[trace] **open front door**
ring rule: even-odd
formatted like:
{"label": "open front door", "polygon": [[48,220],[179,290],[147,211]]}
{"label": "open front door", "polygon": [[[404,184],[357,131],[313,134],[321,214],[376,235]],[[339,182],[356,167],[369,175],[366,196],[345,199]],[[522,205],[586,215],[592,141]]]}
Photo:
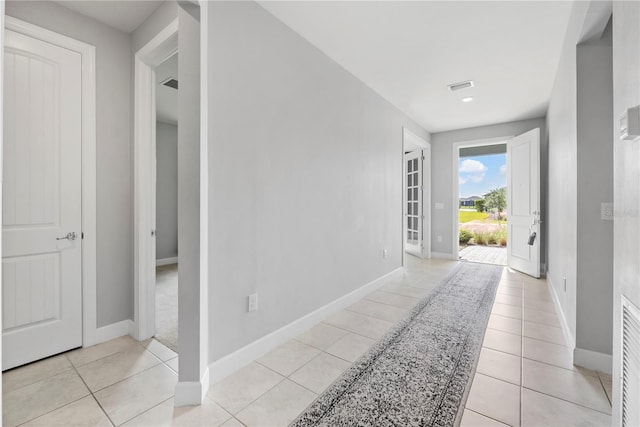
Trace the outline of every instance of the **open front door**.
{"label": "open front door", "polygon": [[405,196],[404,211],[405,251],[421,258],[424,258],[424,243],[423,222],[424,218],[423,211],[423,150],[416,150],[405,154]]}
{"label": "open front door", "polygon": [[507,209],[508,219],[508,266],[536,278],[540,278],[540,245],[541,237],[540,222],[540,129],[535,129],[511,139],[507,145],[508,161]]}

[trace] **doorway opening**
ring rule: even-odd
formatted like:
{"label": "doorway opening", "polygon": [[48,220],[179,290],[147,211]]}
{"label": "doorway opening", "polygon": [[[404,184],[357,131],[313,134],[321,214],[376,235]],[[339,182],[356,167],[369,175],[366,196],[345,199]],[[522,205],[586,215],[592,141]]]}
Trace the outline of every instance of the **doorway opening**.
{"label": "doorway opening", "polygon": [[431,147],[429,143],[405,128],[403,134],[403,252],[423,259],[431,257],[430,237],[431,233],[430,206],[430,171]]}
{"label": "doorway opening", "polygon": [[155,257],[156,263],[155,286],[155,338],[174,352],[178,352],[178,178],[178,153],[177,149],[178,137],[178,53],[176,53],[156,67],[156,137],[155,182]]}
{"label": "doorway opening", "polygon": [[495,143],[458,147],[457,173],[458,177],[457,242],[460,261],[476,262],[499,265],[507,265],[508,257],[507,250],[508,232],[507,221],[508,217],[507,206],[507,182],[508,158],[506,141]]}

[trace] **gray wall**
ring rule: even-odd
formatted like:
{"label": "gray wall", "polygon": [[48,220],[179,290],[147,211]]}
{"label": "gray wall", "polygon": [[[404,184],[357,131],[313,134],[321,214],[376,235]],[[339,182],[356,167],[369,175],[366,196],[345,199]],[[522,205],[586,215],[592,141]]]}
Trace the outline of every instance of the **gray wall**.
{"label": "gray wall", "polygon": [[171,22],[178,18],[178,4],[174,1],[168,0],[162,4],[140,25],[131,33],[131,43],[132,51],[134,54],[151,40]]}
{"label": "gray wall", "polygon": [[178,190],[177,149],[178,129],[176,125],[157,122],[156,129],[156,259],[178,257],[178,220],[177,216],[178,202]]}
{"label": "gray wall", "polygon": [[577,46],[577,51],[577,277],[576,348],[607,354],[612,353],[613,291],[613,221],[605,221],[601,219],[600,203],[613,201],[613,141],[611,136],[613,131],[613,83],[611,26],[602,39]]}
{"label": "gray wall", "polygon": [[99,327],[127,319],[133,318],[133,246],[131,237],[133,233],[131,139],[132,85],[131,80],[132,61],[130,36],[96,21],[62,7],[50,1],[7,1],[6,14],[96,46],[97,70],[97,318]]}
{"label": "gray wall", "polygon": [[[431,134],[432,152],[431,176],[432,184],[431,206],[432,221],[431,244],[432,252],[443,254],[452,255],[454,250],[453,243],[453,231],[454,221],[457,221],[458,198],[453,195],[453,143],[498,138],[515,136],[536,128],[541,128],[541,199],[542,211],[545,212],[545,194],[546,184],[545,180],[547,167],[546,154],[545,121],[541,118],[451,131]],[[541,261],[545,261],[544,241],[541,241]],[[444,209],[435,209],[435,203],[444,203]],[[438,243],[438,236],[442,236],[442,241]]]}
{"label": "gray wall", "polygon": [[612,201],[612,113],[611,98],[612,82],[610,42],[597,36],[595,42],[581,39],[588,36],[590,40],[594,38],[594,29],[600,27],[600,36],[608,15],[600,19],[593,9],[602,9],[597,3],[575,2],[573,9],[547,116],[549,135],[549,206],[548,219],[549,235],[548,280],[558,297],[563,315],[576,346],[575,359],[576,364],[592,363],[595,359],[579,350],[586,350],[607,355],[612,351],[612,224],[600,219],[600,203]]}
{"label": "gray wall", "polygon": [[[577,225],[577,132],[576,47],[589,4],[576,1],[574,5],[547,115],[549,150],[549,184],[547,221],[548,231],[548,265],[547,280],[554,288],[569,328],[575,340],[576,314]],[[566,291],[564,284],[566,276]]]}
{"label": "gray wall", "polygon": [[[243,2],[210,2],[209,7],[209,103],[208,114],[209,142],[209,188],[210,360],[214,361],[401,266],[402,254],[402,127],[407,126],[422,138],[429,139],[426,132],[354,77],[255,3]],[[259,310],[250,313],[246,311],[248,294],[259,293]],[[388,250],[387,259],[382,258],[383,248]]]}
{"label": "gray wall", "polygon": [[[620,342],[621,295],[625,295],[636,307],[640,307],[640,222],[639,218],[640,206],[640,141],[620,141],[618,131],[618,119],[626,109],[640,104],[640,27],[640,2],[613,2],[613,19],[614,119],[614,199],[616,215],[614,231],[614,300],[613,357],[614,363],[613,376],[613,402],[620,402]],[[619,405],[613,404],[613,425],[621,425]]]}

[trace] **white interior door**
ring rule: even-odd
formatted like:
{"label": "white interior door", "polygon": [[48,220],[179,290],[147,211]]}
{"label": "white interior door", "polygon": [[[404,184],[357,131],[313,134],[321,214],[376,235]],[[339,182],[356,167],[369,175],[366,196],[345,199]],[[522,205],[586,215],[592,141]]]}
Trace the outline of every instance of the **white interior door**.
{"label": "white interior door", "polygon": [[507,198],[508,230],[507,242],[508,254],[508,266],[536,278],[540,277],[540,247],[541,237],[540,222],[540,129],[535,129],[511,139],[507,145],[508,160],[509,164],[508,171]]}
{"label": "white interior door", "polygon": [[423,150],[416,150],[405,154],[405,182],[404,225],[405,251],[421,258],[424,258],[423,207]]}
{"label": "white interior door", "polygon": [[3,192],[3,270],[2,274],[3,340],[3,370],[33,361],[82,345],[81,238],[81,55],[75,52],[11,30],[5,30]]}

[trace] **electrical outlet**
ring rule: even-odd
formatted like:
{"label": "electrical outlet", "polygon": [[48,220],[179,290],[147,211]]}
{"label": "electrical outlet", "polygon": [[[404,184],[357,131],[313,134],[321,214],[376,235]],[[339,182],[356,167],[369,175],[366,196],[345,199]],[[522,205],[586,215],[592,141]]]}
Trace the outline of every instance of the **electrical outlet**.
{"label": "electrical outlet", "polygon": [[444,203],[440,202],[436,202],[435,205],[435,209],[440,210],[444,209]]}
{"label": "electrical outlet", "polygon": [[248,312],[256,311],[258,307],[258,295],[259,294],[255,293],[248,296]]}
{"label": "electrical outlet", "polygon": [[383,249],[382,254],[382,258],[385,259],[387,258],[387,253],[388,255],[387,249]]}
{"label": "electrical outlet", "polygon": [[603,202],[602,204],[601,202],[601,220],[613,220],[614,218],[614,212],[613,203],[607,203]]}
{"label": "electrical outlet", "polygon": [[441,243],[442,241],[442,237],[443,236],[439,235],[437,237],[437,242]]}

